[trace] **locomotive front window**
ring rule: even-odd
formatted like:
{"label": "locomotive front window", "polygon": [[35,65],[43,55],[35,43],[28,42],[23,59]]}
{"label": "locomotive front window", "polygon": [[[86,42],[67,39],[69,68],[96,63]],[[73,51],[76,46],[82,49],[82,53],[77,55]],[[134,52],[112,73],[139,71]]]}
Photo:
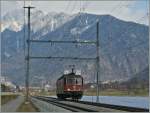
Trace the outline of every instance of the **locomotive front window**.
{"label": "locomotive front window", "polygon": [[67,84],[76,84],[76,79],[74,78],[71,78],[67,79]]}
{"label": "locomotive front window", "polygon": [[82,85],[82,78],[68,78],[67,80],[67,84],[73,84]]}

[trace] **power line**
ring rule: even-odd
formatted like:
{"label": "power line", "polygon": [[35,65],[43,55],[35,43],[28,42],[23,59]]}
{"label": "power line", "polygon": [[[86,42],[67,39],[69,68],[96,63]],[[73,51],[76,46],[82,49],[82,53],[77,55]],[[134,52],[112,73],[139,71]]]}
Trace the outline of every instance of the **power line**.
{"label": "power line", "polygon": [[71,0],[68,1],[70,2],[68,2],[64,12],[68,11],[71,5]]}
{"label": "power line", "polygon": [[[65,25],[63,28],[63,32],[62,36],[64,37],[68,35],[69,33],[67,32],[69,32],[66,27]],[[67,7],[66,7],[64,12],[68,12],[69,10],[70,5],[71,7],[71,2],[73,2],[69,0],[68,5],[67,3]]]}
{"label": "power line", "polygon": [[[143,17],[139,18],[140,19],[136,22],[139,22],[147,16],[147,12]],[[129,28],[125,29],[125,32],[118,37],[120,37],[124,35],[124,34],[128,32]],[[133,25],[130,29],[133,27],[134,27]]]}
{"label": "power line", "polygon": [[72,12],[76,9],[77,3],[77,1],[74,1],[72,8],[70,11],[70,14],[72,14]]}
{"label": "power line", "polygon": [[[121,10],[122,12],[121,8],[123,7],[123,4],[127,3],[124,1],[122,2],[121,0],[115,7],[114,6],[110,12],[111,13],[113,13],[115,10],[119,11],[118,14],[121,14]],[[113,18],[108,22],[108,24],[112,22]],[[119,10],[117,10],[117,9],[118,9]]]}
{"label": "power line", "polygon": [[[29,76],[29,59],[47,59],[66,60],[70,59],[71,60],[97,60],[96,65],[97,63],[97,102],[99,102],[99,73],[100,75],[99,67],[100,69],[99,60],[100,62],[99,51],[100,48],[99,43],[99,22],[97,22],[96,25],[97,31],[96,35],[97,35],[96,41],[92,42],[94,41],[78,41],[80,42],[76,41],[50,41],[52,40],[47,41],[35,40],[30,40],[30,32],[29,32],[28,31],[28,36],[29,36],[27,41],[28,45],[28,54],[26,58],[26,59],[28,62],[27,71]],[[47,57],[43,56],[30,56],[29,53],[30,48],[29,46],[30,42],[45,43],[49,43],[47,42],[54,43],[78,43],[83,44],[85,43],[90,44],[94,44],[92,43],[96,44],[97,57],[96,58],[92,58],[86,57],[87,58],[83,57],[85,58],[77,57],[67,57],[51,56],[45,56]],[[29,28],[28,26],[29,30],[30,31],[30,26]],[[28,7],[27,7],[25,8],[30,8]],[[27,22],[30,23],[30,22],[31,21]],[[28,25],[30,25],[29,23]]]}
{"label": "power line", "polygon": [[[143,19],[148,15],[146,13],[144,16],[140,18],[137,22],[142,20]],[[118,37],[120,37],[124,35],[126,32],[127,34],[127,32],[129,28],[125,29],[125,32]],[[114,18],[112,18],[109,23],[111,23],[113,19]],[[128,5],[129,5],[129,4],[128,3]],[[120,6],[120,8],[121,8],[121,7]],[[134,15],[133,14],[133,16],[134,16]],[[131,26],[131,28],[132,28],[132,27]]]}
{"label": "power line", "polygon": [[28,57],[31,59],[48,59],[61,60],[95,60],[97,58],[87,58],[73,57],[64,57],[52,56],[44,57],[40,56],[42,57],[38,56],[40,57],[33,56]]}
{"label": "power line", "polygon": [[[146,41],[148,40],[144,41],[143,41],[136,44],[128,47],[122,48],[121,52],[116,51],[118,52],[112,52],[115,54],[119,53],[118,54],[127,52],[133,49],[134,48],[135,48],[149,42]],[[107,48],[103,49],[102,49],[104,53],[108,54],[110,52],[106,51]]]}
{"label": "power line", "polygon": [[117,9],[118,7],[116,6],[119,6],[119,8],[122,2],[121,0],[119,3],[120,4],[118,4],[109,12],[111,13]]}
{"label": "power line", "polygon": [[59,41],[45,40],[27,40],[31,42],[35,42],[39,43],[37,42],[42,43],[74,43],[87,44],[96,44],[96,41]]}

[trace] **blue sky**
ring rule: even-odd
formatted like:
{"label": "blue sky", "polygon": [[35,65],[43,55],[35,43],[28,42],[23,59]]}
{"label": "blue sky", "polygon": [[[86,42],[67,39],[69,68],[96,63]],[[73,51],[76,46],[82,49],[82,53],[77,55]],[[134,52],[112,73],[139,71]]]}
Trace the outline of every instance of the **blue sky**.
{"label": "blue sky", "polygon": [[[92,0],[90,1],[52,1],[37,1],[27,2],[26,0],[26,5],[31,4],[35,6],[37,10],[41,10],[46,13],[54,11],[57,12],[74,13],[78,13],[81,7],[85,9],[81,11],[84,12],[98,14],[110,14],[121,19],[128,21],[134,21],[140,23],[148,24],[148,16],[140,22],[138,22],[139,18],[143,17],[147,12],[148,8],[148,0],[127,1],[92,1]],[[18,8],[22,9],[23,5],[24,2],[20,1],[4,1],[1,3],[2,7],[2,15],[3,15],[7,12],[14,10],[15,8],[20,9]]]}
{"label": "blue sky", "polygon": [[139,1],[136,1],[135,3],[135,7],[133,7],[133,11],[136,10],[140,10],[147,11],[149,6],[148,5],[148,0],[143,0]]}

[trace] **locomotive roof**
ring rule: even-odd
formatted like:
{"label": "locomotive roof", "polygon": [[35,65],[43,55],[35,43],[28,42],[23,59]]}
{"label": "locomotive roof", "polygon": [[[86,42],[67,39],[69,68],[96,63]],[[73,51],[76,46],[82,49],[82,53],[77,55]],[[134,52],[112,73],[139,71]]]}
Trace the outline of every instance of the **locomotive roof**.
{"label": "locomotive roof", "polygon": [[82,76],[81,75],[77,75],[74,73],[70,73],[68,74],[64,74],[57,80],[59,80],[65,77],[73,77],[82,78]]}

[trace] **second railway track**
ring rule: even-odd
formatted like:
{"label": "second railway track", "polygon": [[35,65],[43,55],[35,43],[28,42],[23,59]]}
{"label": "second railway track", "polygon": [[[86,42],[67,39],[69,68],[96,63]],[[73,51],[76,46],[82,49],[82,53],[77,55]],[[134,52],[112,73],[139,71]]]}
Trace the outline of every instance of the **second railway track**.
{"label": "second railway track", "polygon": [[136,112],[149,112],[149,109],[139,108],[125,106],[113,105],[108,104],[96,103],[88,102],[84,101],[80,101],[64,100],[60,100],[56,98],[51,97],[37,96],[32,97],[35,98],[39,99],[43,101],[45,101],[51,104],[55,105],[59,107],[61,107],[68,110],[75,112],[116,112],[121,111]]}

